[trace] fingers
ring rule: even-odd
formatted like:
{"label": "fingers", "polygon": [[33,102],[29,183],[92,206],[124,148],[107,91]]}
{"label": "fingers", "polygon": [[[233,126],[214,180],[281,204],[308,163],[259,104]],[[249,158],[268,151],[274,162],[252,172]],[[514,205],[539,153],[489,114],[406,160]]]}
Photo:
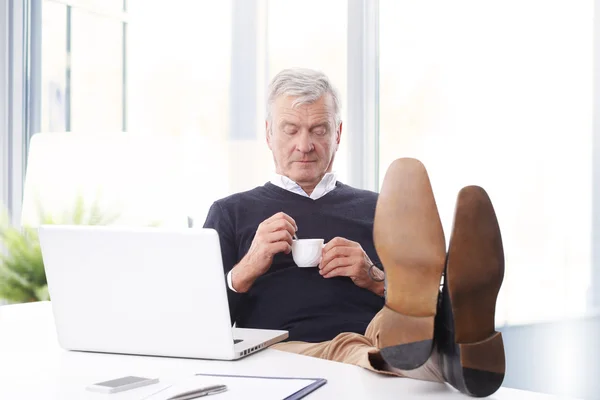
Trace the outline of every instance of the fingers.
{"label": "fingers", "polygon": [[236,268],[239,267],[252,277],[251,283],[246,282],[245,287],[249,288],[256,278],[267,272],[271,265],[274,255],[283,252],[287,254],[291,253],[291,248],[292,238],[297,228],[295,221],[290,217],[284,213],[280,212],[265,220],[258,226],[250,247],[248,251]]}
{"label": "fingers", "polygon": [[286,253],[287,254],[291,253],[292,249],[291,244],[286,241],[279,241],[277,242],[271,243],[270,245],[272,248],[272,253],[275,254],[282,252]]}
{"label": "fingers", "polygon": [[365,262],[366,255],[359,243],[340,237],[336,237],[327,243],[323,249],[323,257],[319,267],[321,275],[326,278],[341,276],[356,278],[361,275],[361,269]]}
{"label": "fingers", "polygon": [[285,214],[281,212],[276,214],[262,222],[258,227],[257,232],[257,236],[262,236],[267,235],[273,232],[281,231],[285,231],[289,232],[292,237],[296,233],[297,227],[294,220],[290,217]]}
{"label": "fingers", "polygon": [[320,268],[320,273],[322,276],[326,276],[332,272],[332,271],[341,267],[345,267],[354,265],[358,264],[359,260],[355,257],[337,257],[325,264],[324,263],[322,268]]}
{"label": "fingers", "polygon": [[356,277],[357,275],[357,267],[354,263],[354,265],[342,266],[336,268],[332,270],[328,273],[322,276],[325,278],[342,277]]}
{"label": "fingers", "polygon": [[266,239],[268,243],[273,243],[283,241],[287,243],[291,246],[293,240],[292,236],[289,231],[285,230],[280,230],[268,234],[266,235]]}
{"label": "fingers", "polygon": [[357,254],[357,250],[361,251],[360,249],[346,246],[337,246],[327,250],[323,249],[323,256],[321,261],[320,266],[325,266],[329,263],[336,258],[341,257],[349,257]]}
{"label": "fingers", "polygon": [[324,254],[330,250],[338,246],[355,247],[360,247],[360,245],[356,242],[351,241],[347,239],[340,237],[335,237],[335,238],[328,242],[325,246],[323,250]]}
{"label": "fingers", "polygon": [[267,232],[271,232],[284,231],[289,232],[292,237],[296,231],[295,227],[288,221],[284,219],[278,219],[280,220],[273,221],[269,223],[266,227]]}
{"label": "fingers", "polygon": [[281,216],[287,220],[293,227],[294,228],[294,232],[298,230],[296,223],[294,219],[288,215],[282,212],[281,211]]}
{"label": "fingers", "polygon": [[[338,258],[358,258],[364,253],[359,243],[340,237],[336,237],[326,244],[323,249],[323,257],[320,266],[321,269],[325,269],[325,273],[330,272],[330,267],[327,266],[334,260]],[[337,264],[331,264],[334,265],[339,265]]]}
{"label": "fingers", "polygon": [[275,225],[279,227],[283,226],[287,226],[281,221],[285,221],[289,223],[293,230],[293,232],[297,231],[297,227],[296,223],[294,219],[288,215],[282,212],[279,212],[266,220],[263,222],[267,224],[265,225],[280,224],[284,224],[282,225]]}

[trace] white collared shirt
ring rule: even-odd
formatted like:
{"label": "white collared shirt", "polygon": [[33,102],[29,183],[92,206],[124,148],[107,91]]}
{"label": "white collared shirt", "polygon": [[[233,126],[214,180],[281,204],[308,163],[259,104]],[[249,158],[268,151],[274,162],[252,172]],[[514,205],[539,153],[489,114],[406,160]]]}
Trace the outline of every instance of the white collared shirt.
{"label": "white collared shirt", "polygon": [[301,186],[286,176],[278,174],[274,175],[270,182],[274,185],[296,194],[312,198],[310,199],[316,200],[322,197],[334,189],[336,186],[337,179],[335,173],[331,172],[325,174],[321,180],[316,186],[310,195],[310,197],[301,187]]}
{"label": "white collared shirt", "polygon": [[[321,180],[313,190],[310,196],[295,182],[286,176],[278,174],[274,175],[270,182],[274,185],[296,194],[316,200],[324,196],[336,188],[337,179],[336,174],[332,172],[325,174]],[[227,285],[232,291],[236,292],[232,285],[231,270],[227,275]]]}

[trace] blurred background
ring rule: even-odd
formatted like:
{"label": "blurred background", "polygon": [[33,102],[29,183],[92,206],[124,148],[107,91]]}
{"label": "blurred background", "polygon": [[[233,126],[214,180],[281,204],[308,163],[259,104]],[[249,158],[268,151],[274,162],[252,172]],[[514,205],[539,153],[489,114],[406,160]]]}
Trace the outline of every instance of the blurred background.
{"label": "blurred background", "polygon": [[[591,382],[598,371],[600,324],[600,224],[598,123],[600,98],[595,62],[600,46],[598,11],[594,0],[300,0],[0,0],[6,23],[0,37],[0,99],[0,181],[2,192],[5,265],[21,268],[19,259],[36,259],[35,241],[17,233],[42,221],[87,223],[188,224],[188,218],[201,226],[212,200],[265,183],[274,171],[264,136],[265,98],[267,82],[284,67],[309,67],[326,72],[341,93],[344,131],[334,167],[340,181],[377,192],[390,162],[399,157],[419,157],[428,168],[448,240],[456,195],[463,185],[482,185],[492,198],[502,231],[506,258],[506,274],[498,303],[496,324],[505,334],[508,364],[505,386],[581,396],[598,392]],[[35,285],[5,277],[4,293],[14,293],[17,285],[26,286],[17,296],[4,295],[4,303],[44,299],[42,276]],[[16,242],[21,253],[5,250]]]}

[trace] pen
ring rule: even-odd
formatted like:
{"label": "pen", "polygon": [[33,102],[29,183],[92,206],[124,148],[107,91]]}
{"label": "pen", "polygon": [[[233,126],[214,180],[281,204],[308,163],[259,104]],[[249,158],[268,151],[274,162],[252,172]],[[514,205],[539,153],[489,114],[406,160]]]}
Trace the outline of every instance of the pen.
{"label": "pen", "polygon": [[209,386],[193,390],[179,394],[166,400],[188,400],[220,393],[227,391],[227,385],[212,385],[214,386]]}

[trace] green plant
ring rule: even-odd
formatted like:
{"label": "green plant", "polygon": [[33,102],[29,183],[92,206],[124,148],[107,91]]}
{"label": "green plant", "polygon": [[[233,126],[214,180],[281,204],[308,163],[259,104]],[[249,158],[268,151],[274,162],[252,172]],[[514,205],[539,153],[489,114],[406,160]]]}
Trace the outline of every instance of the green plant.
{"label": "green plant", "polygon": [[[36,228],[29,226],[18,228],[11,225],[8,213],[5,209],[0,217],[0,299],[13,303],[49,300],[49,296],[45,272],[38,235]],[[88,210],[85,206],[83,197],[78,196],[71,211],[63,213],[60,218],[53,217],[44,213],[38,201],[39,224],[107,225],[115,221],[119,216],[114,213],[103,213],[96,200]]]}

